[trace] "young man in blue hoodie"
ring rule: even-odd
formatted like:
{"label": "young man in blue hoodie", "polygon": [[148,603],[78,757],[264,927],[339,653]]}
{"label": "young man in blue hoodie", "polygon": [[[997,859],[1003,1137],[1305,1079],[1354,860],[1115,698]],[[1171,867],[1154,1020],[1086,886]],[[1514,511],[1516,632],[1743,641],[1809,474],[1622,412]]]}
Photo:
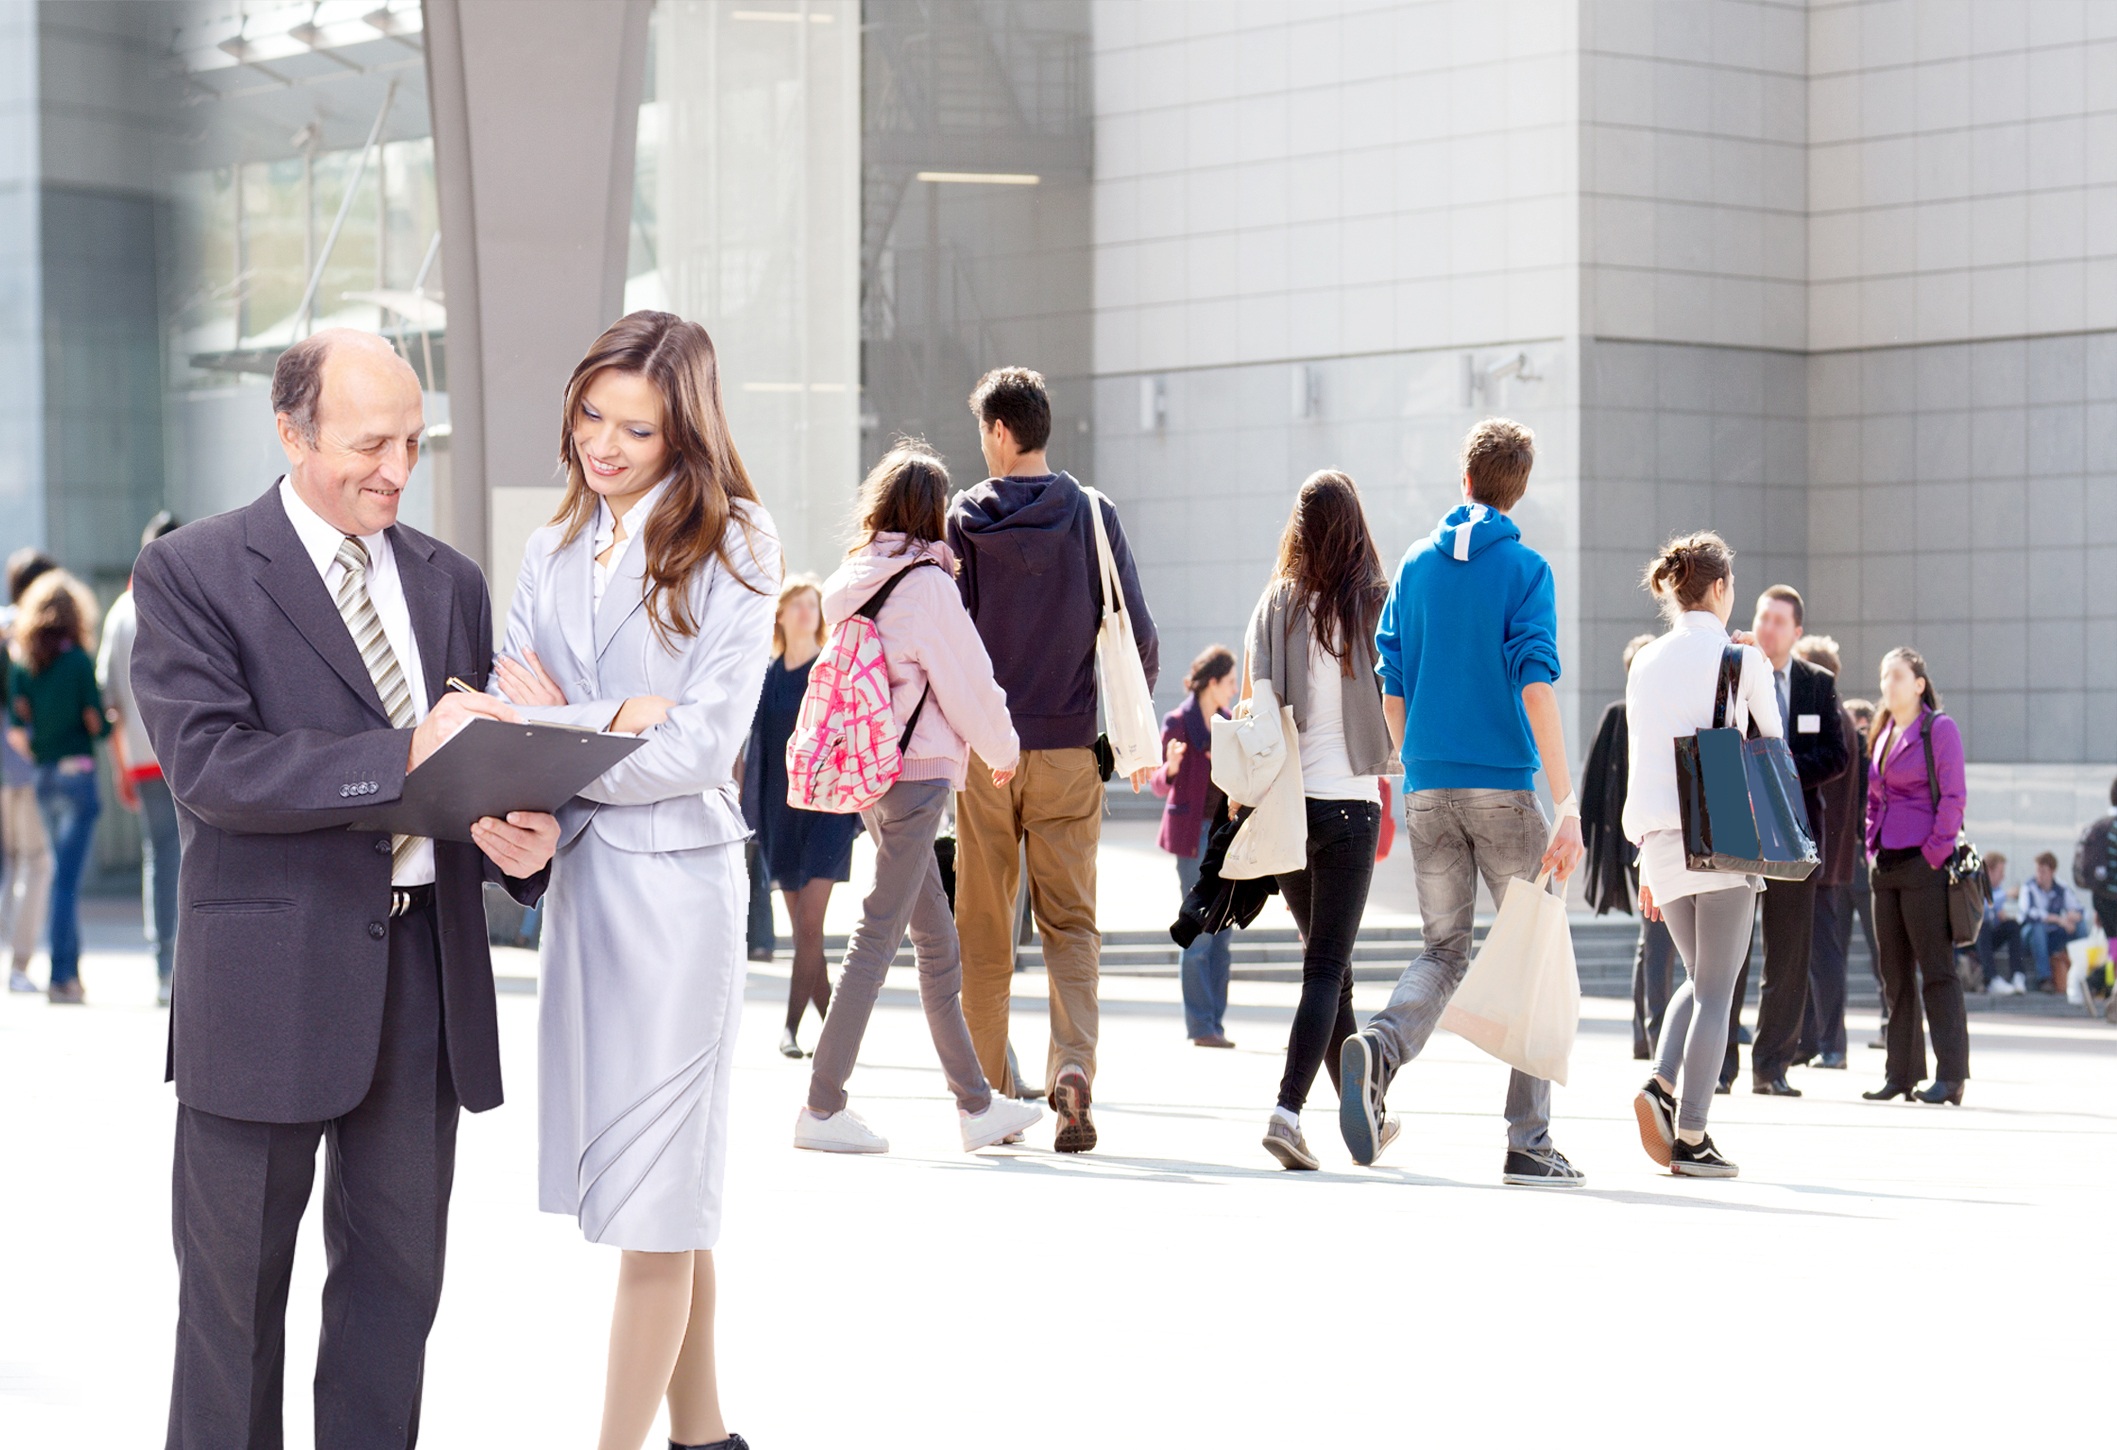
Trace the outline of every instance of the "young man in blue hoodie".
{"label": "young man in blue hoodie", "polygon": [[[1550,870],[1563,882],[1583,856],[1582,839],[1554,683],[1560,676],[1553,577],[1545,559],[1523,543],[1509,512],[1524,496],[1534,457],[1534,434],[1516,422],[1491,418],[1474,427],[1464,444],[1463,502],[1405,556],[1386,600],[1376,635],[1386,714],[1403,742],[1405,808],[1423,923],[1424,952],[1404,972],[1387,1007],[1344,1043],[1341,1056],[1341,1130],[1356,1162],[1372,1164],[1380,1147],[1386,1087],[1400,1066],[1419,1054],[1467,969],[1478,878],[1499,898],[1509,880]],[[1514,1071],[1506,1103],[1509,1139],[1502,1180],[1519,1186],[1575,1187],[1585,1180],[1549,1140],[1549,1083]],[[1557,801],[1559,829],[1549,830],[1532,784],[1541,764]]]}

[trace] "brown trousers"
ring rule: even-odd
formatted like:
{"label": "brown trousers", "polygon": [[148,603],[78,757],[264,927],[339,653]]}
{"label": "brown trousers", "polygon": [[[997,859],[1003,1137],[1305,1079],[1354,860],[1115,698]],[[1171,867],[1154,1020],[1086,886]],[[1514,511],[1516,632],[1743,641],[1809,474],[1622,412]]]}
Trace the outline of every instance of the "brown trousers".
{"label": "brown trousers", "polygon": [[1031,906],[1041,941],[1049,984],[1051,1038],[1047,1061],[1047,1086],[1069,1065],[1094,1078],[1097,1033],[1100,936],[1096,924],[1097,862],[1104,792],[1091,749],[1024,750],[1016,776],[1003,788],[992,785],[990,768],[972,753],[966,789],[957,798],[956,918],[962,956],[962,1007],[984,1075],[1000,1091],[1013,1096],[1021,1086],[1006,1074],[1009,1013],[1014,965],[1014,930],[1023,846],[1026,850]]}

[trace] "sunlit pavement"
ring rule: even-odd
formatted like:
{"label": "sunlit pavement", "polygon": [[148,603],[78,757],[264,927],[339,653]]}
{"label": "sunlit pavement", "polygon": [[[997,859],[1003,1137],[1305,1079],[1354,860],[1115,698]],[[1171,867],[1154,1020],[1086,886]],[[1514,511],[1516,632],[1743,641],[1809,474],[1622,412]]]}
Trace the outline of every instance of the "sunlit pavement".
{"label": "sunlit pavement", "polygon": [[[1556,1092],[1558,1143],[1590,1175],[1587,1190],[1556,1194],[1500,1186],[1502,1068],[1445,1033],[1396,1084],[1405,1134],[1374,1171],[1348,1162],[1323,1079],[1304,1123],[1324,1171],[1282,1173],[1257,1144],[1278,1080],[1293,987],[1238,982],[1229,1053],[1185,1044],[1173,981],[1112,980],[1103,1020],[1098,1153],[1053,1156],[1048,1118],[1023,1149],[964,1156],[905,970],[895,973],[852,1086],[855,1104],[893,1142],[890,1156],[859,1160],[798,1153],[788,1145],[805,1071],[775,1052],[785,980],[766,967],[753,975],[734,1090],[728,1220],[720,1254],[723,1385],[732,1423],[757,1447],[1657,1444],[2092,1444],[2107,1432],[2117,1108],[2117,1030],[2082,1020],[1973,1018],[1974,1079],[1965,1109],[1859,1102],[1882,1075],[1869,1017],[1855,1017],[1851,1072],[1796,1071],[1805,1099],[1716,1098],[1714,1135],[1744,1173],[1735,1183],[1682,1183],[1660,1174],[1639,1150],[1628,1101],[1639,1079],[1618,1002],[1589,1000],[1570,1087]],[[0,1445],[76,1450],[161,1443],[175,1297],[167,1218],[171,1101],[147,957],[105,949],[85,964],[91,1007],[51,1008],[39,996],[0,999]],[[534,998],[501,998],[510,1103],[463,1126],[445,1299],[428,1360],[426,1446],[592,1446],[615,1257],[534,1208]],[[311,1211],[292,1300],[287,1439],[305,1447],[322,1259]],[[1015,1034],[1030,1072],[1041,1064],[1042,977],[1022,976]]]}

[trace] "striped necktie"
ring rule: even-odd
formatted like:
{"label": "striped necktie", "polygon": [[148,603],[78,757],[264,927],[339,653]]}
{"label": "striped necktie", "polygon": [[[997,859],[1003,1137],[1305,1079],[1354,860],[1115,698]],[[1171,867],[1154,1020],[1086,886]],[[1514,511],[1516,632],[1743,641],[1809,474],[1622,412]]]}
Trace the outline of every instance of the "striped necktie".
{"label": "striped necktie", "polygon": [[[410,729],[417,724],[416,711],[402,667],[390,644],[367,587],[368,550],[357,538],[345,537],[335,556],[343,571],[337,589],[336,603],[374,684],[393,728]],[[392,842],[392,876],[400,872],[420,837],[394,836]]]}

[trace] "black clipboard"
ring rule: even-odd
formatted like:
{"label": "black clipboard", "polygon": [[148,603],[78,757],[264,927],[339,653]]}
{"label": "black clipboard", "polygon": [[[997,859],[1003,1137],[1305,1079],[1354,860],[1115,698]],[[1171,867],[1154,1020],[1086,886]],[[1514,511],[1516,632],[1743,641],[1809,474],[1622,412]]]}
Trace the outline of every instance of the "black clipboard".
{"label": "black clipboard", "polygon": [[644,743],[639,736],[603,733],[566,726],[503,722],[481,717],[471,721],[407,776],[401,797],[354,822],[348,829],[469,842],[471,822],[486,816],[503,818],[511,811],[553,812]]}

